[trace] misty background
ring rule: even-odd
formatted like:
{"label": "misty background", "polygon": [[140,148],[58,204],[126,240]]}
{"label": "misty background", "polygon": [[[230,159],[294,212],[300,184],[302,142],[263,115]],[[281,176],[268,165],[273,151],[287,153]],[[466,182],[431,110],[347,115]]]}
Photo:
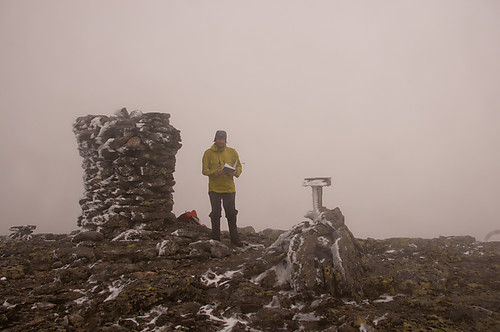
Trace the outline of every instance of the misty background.
{"label": "misty background", "polygon": [[499,228],[500,164],[500,1],[434,1],[244,1],[0,0],[0,211],[0,234],[9,234],[9,226],[35,224],[38,232],[66,233],[75,230],[80,209],[78,201],[84,194],[82,161],[71,126],[77,117],[89,114],[111,115],[118,109],[171,113],[171,124],[181,131],[183,148],[177,154],[174,214],[196,209],[203,223],[209,225],[208,179],[201,174],[201,158],[219,128],[228,131],[228,145],[239,151],[244,173],[236,180],[239,227],[288,229],[305,219],[304,214],[312,208],[311,188],[301,186],[305,177],[332,176],[332,186],[324,188],[323,204],[329,208],[340,207],[352,232],[358,238],[433,237],[444,235],[472,235],[481,241],[488,232]]}

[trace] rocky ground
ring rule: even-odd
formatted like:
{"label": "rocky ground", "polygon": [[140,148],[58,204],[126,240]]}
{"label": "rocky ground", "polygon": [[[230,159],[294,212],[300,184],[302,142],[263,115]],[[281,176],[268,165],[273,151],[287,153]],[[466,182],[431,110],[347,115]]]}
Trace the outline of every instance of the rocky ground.
{"label": "rocky ground", "polygon": [[[10,240],[4,236],[0,244],[0,329],[9,331],[239,331],[500,331],[500,242],[477,242],[471,237],[441,237],[433,239],[395,238],[384,240],[354,239],[356,249],[334,242],[313,224],[306,222],[287,232],[268,229],[257,234],[251,227],[239,229],[246,246],[242,248],[231,246],[226,233],[222,242],[210,241],[207,227],[174,222],[161,231],[130,230],[109,241],[98,232],[77,232],[65,235],[35,234],[30,240]],[[347,257],[342,260],[342,249],[360,250],[360,264],[352,264],[354,283],[349,285],[352,294],[337,294],[339,276],[328,280],[325,260],[306,256],[321,254],[316,243],[322,243],[337,259],[331,266],[351,270]],[[299,278],[313,278],[302,265],[285,265],[302,260],[306,262],[314,261],[323,267],[316,282]],[[288,251],[278,251],[289,236]],[[291,246],[301,232],[309,235]],[[316,250],[300,250],[315,243]],[[294,277],[287,277],[283,271],[287,270]],[[321,231],[317,238],[309,236]]]}

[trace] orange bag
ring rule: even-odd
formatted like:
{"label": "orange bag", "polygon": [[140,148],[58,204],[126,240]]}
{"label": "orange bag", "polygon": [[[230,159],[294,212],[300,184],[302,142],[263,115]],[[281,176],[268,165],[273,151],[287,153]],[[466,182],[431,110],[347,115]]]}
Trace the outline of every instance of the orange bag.
{"label": "orange bag", "polygon": [[193,211],[187,211],[179,216],[177,219],[180,222],[188,223],[198,225],[200,225],[199,219],[195,210],[191,210]]}

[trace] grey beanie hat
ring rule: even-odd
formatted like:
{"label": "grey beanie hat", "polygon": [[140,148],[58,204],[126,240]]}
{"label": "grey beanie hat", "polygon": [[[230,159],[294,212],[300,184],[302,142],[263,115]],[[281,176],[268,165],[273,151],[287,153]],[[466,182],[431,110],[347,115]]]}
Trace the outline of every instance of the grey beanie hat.
{"label": "grey beanie hat", "polygon": [[214,142],[218,139],[224,139],[227,143],[227,135],[226,131],[222,130],[218,130],[215,135]]}

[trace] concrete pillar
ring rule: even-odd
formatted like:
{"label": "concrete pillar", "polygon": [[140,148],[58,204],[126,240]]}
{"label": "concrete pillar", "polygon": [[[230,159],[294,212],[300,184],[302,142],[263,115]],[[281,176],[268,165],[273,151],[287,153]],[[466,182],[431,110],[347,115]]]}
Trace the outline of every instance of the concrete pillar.
{"label": "concrete pillar", "polygon": [[331,186],[331,177],[315,177],[313,178],[305,178],[303,182],[303,186],[311,186],[312,190],[313,205],[312,216],[315,221],[319,218],[320,210],[323,206],[322,204],[323,188],[325,186]]}

